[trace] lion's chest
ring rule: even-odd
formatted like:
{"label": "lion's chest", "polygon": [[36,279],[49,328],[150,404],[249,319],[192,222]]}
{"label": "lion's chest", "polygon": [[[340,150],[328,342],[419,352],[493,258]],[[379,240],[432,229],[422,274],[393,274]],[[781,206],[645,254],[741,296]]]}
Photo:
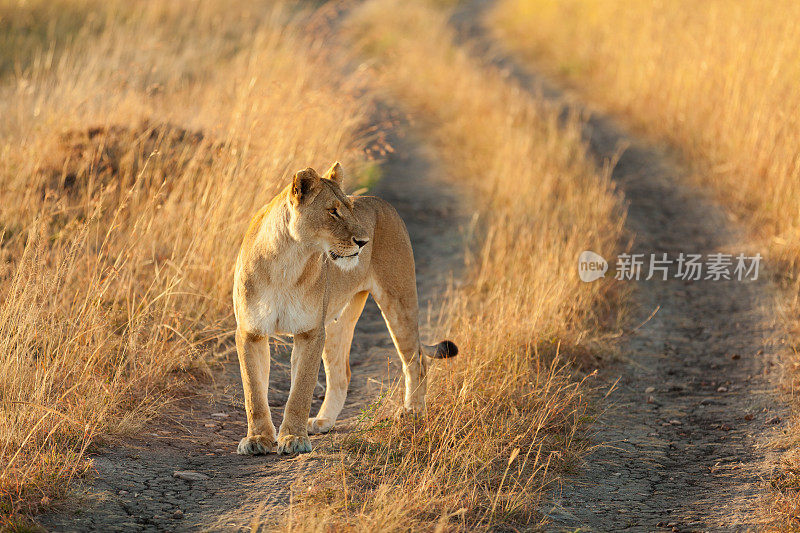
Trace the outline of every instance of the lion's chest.
{"label": "lion's chest", "polygon": [[[309,331],[322,325],[322,320],[326,280],[321,256],[295,257],[286,254],[278,261],[266,261],[259,259],[238,265],[234,285],[234,303],[238,325],[243,329],[261,335],[292,335]],[[336,319],[352,294],[348,287],[341,287],[339,282],[329,296],[326,315],[326,323]],[[338,271],[332,274],[331,281],[338,280],[340,276]]]}
{"label": "lion's chest", "polygon": [[250,313],[259,330],[267,334],[294,334],[308,331],[318,326],[321,321],[322,300],[312,296],[299,294],[295,287],[278,287],[265,288],[258,301],[249,302]]}

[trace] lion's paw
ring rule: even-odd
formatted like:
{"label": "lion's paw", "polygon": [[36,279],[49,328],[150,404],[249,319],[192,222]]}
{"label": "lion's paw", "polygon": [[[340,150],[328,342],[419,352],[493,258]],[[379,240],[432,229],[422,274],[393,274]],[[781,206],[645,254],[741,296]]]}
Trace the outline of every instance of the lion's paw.
{"label": "lion's paw", "polygon": [[274,439],[263,435],[257,435],[253,436],[248,436],[242,439],[239,444],[236,452],[241,455],[263,455],[277,451],[276,450],[277,444]]}
{"label": "lion's paw", "polygon": [[277,452],[279,455],[284,454],[288,455],[290,454],[309,453],[312,449],[311,442],[308,436],[299,436],[289,434],[278,437],[278,443]]}
{"label": "lion's paw", "polygon": [[307,425],[307,430],[309,434],[317,434],[328,433],[334,426],[335,422],[330,419],[326,418],[309,418]]}

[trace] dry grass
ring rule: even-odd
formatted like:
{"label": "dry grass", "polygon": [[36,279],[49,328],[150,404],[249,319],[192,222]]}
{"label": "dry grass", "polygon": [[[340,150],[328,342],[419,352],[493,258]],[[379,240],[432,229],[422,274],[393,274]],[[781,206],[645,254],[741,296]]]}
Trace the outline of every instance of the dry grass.
{"label": "dry grass", "polygon": [[[232,263],[248,218],[281,187],[290,170],[340,159],[357,174],[368,169],[364,149],[373,141],[365,132],[372,96],[362,79],[341,79],[346,69],[331,53],[314,17],[289,3],[180,0],[160,3],[78,0],[0,2],[0,338],[0,529],[54,497],[63,495],[71,480],[87,471],[84,452],[105,435],[133,432],[208,371],[204,356],[229,340],[232,323],[229,295]],[[418,527],[478,527],[534,521],[542,491],[581,449],[575,433],[588,410],[580,387],[565,362],[576,358],[592,364],[594,355],[609,348],[602,332],[614,329],[619,294],[611,281],[581,284],[574,269],[578,252],[588,248],[607,256],[614,254],[624,218],[605,171],[598,173],[586,155],[575,120],[561,124],[556,115],[453,45],[443,13],[423,4],[373,0],[357,11],[350,29],[354,44],[377,62],[369,75],[423,121],[427,133],[448,164],[449,176],[477,200],[481,227],[468,255],[469,283],[451,295],[441,329],[451,331],[464,355],[434,373],[426,423],[381,421],[393,398],[384,399],[365,415],[362,428],[341,441],[342,461],[333,475],[317,478],[290,519],[316,515],[302,527],[404,530]]]}
{"label": "dry grass", "polygon": [[[784,0],[765,4],[756,0],[691,2],[687,0],[664,2],[503,0],[492,15],[493,25],[510,45],[577,86],[587,99],[622,116],[636,127],[678,148],[693,167],[698,180],[713,189],[724,204],[743,219],[769,250],[772,271],[790,290],[790,317],[797,316],[800,293],[800,107],[800,27],[795,23],[800,15],[800,3]],[[775,489],[768,502],[787,527],[797,528],[800,514],[800,447],[797,443],[785,459],[785,471],[772,482]],[[796,334],[794,354],[789,356],[791,391],[795,391],[800,380],[800,361]],[[800,329],[792,317],[789,328]]]}
{"label": "dry grass", "polygon": [[282,186],[290,171],[342,158],[349,168],[364,169],[364,148],[371,140],[362,132],[370,102],[360,94],[359,80],[341,80],[341,66],[324,50],[322,36],[308,29],[314,18],[284,4],[264,1],[239,4],[216,0],[141,3],[37,0],[0,3],[0,299],[0,530],[22,512],[34,512],[39,502],[62,495],[69,481],[87,469],[82,455],[98,436],[135,430],[186,383],[204,377],[203,355],[227,340],[233,323],[229,296],[232,265],[247,219]]}
{"label": "dry grass", "polygon": [[624,217],[606,171],[598,172],[587,155],[576,119],[560,124],[556,110],[546,108],[491,68],[470,58],[467,49],[455,46],[443,11],[417,1],[371,0],[355,11],[347,25],[352,40],[369,60],[377,83],[418,119],[422,133],[444,157],[447,176],[474,198],[480,215],[480,236],[470,243],[468,284],[451,296],[442,326],[461,347],[461,356],[432,370],[426,421],[387,421],[394,404],[389,397],[366,412],[361,428],[341,440],[341,462],[301,491],[284,528],[294,530],[402,531],[424,529],[478,529],[536,523],[537,507],[545,489],[582,448],[575,434],[588,413],[582,388],[564,361],[602,351],[602,331],[615,327],[613,311],[621,296],[611,279],[588,285],[578,280],[575,264],[579,253],[588,248],[607,256],[616,253]]}
{"label": "dry grass", "polygon": [[800,4],[789,0],[780,0],[764,10],[764,4],[755,0],[728,2],[723,0],[656,2],[592,1],[504,0],[493,15],[494,26],[518,49],[575,83],[589,99],[625,116],[637,126],[676,145],[696,167],[698,178],[712,187],[735,212],[745,218],[759,235],[769,239],[773,260],[781,262],[781,270],[797,287],[800,258],[800,159],[798,152],[800,125],[800,90],[796,81],[800,78],[800,27],[794,22],[800,15]]}

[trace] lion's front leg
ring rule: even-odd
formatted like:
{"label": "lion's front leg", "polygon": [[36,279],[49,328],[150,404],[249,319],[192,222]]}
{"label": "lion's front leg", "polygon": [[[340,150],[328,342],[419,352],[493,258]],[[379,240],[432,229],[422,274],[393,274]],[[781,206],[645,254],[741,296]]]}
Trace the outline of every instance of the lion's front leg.
{"label": "lion's front leg", "polygon": [[306,453],[311,451],[311,445],[307,430],[307,421],[310,413],[313,391],[315,386],[325,340],[325,330],[323,326],[308,332],[294,335],[294,344],[291,358],[292,368],[292,380],[290,394],[285,408],[283,421],[278,434],[278,446],[277,453],[282,454]]}
{"label": "lion's front leg", "polygon": [[236,343],[244,392],[245,406],[248,425],[247,436],[240,441],[237,452],[242,455],[254,455],[265,454],[275,451],[277,445],[275,428],[271,419],[271,415],[268,403],[268,392],[270,361],[269,337],[250,334],[237,329],[236,336]]}

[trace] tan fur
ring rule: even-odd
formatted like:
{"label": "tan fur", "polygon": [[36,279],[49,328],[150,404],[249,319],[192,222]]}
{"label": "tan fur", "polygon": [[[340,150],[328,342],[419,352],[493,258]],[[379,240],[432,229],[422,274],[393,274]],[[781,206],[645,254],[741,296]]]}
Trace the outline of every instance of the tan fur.
{"label": "tan fur", "polygon": [[[341,192],[342,169],[338,162],[322,178],[311,168],[298,172],[291,183],[254,217],[244,238],[235,269],[233,299],[237,325],[237,347],[243,381],[248,432],[239,445],[239,454],[296,453],[311,451],[308,434],[330,431],[344,404],[350,379],[349,354],[354,328],[369,294],[373,295],[384,316],[403,365],[405,380],[405,409],[419,414],[425,410],[426,362],[419,339],[417,294],[413,255],[407,229],[398,214],[386,201],[372,197],[350,198]],[[294,336],[291,364],[292,382],[282,424],[276,436],[267,399],[270,357],[269,335],[286,334]],[[325,400],[316,418],[308,418],[320,360],[324,362],[327,386]]]}

